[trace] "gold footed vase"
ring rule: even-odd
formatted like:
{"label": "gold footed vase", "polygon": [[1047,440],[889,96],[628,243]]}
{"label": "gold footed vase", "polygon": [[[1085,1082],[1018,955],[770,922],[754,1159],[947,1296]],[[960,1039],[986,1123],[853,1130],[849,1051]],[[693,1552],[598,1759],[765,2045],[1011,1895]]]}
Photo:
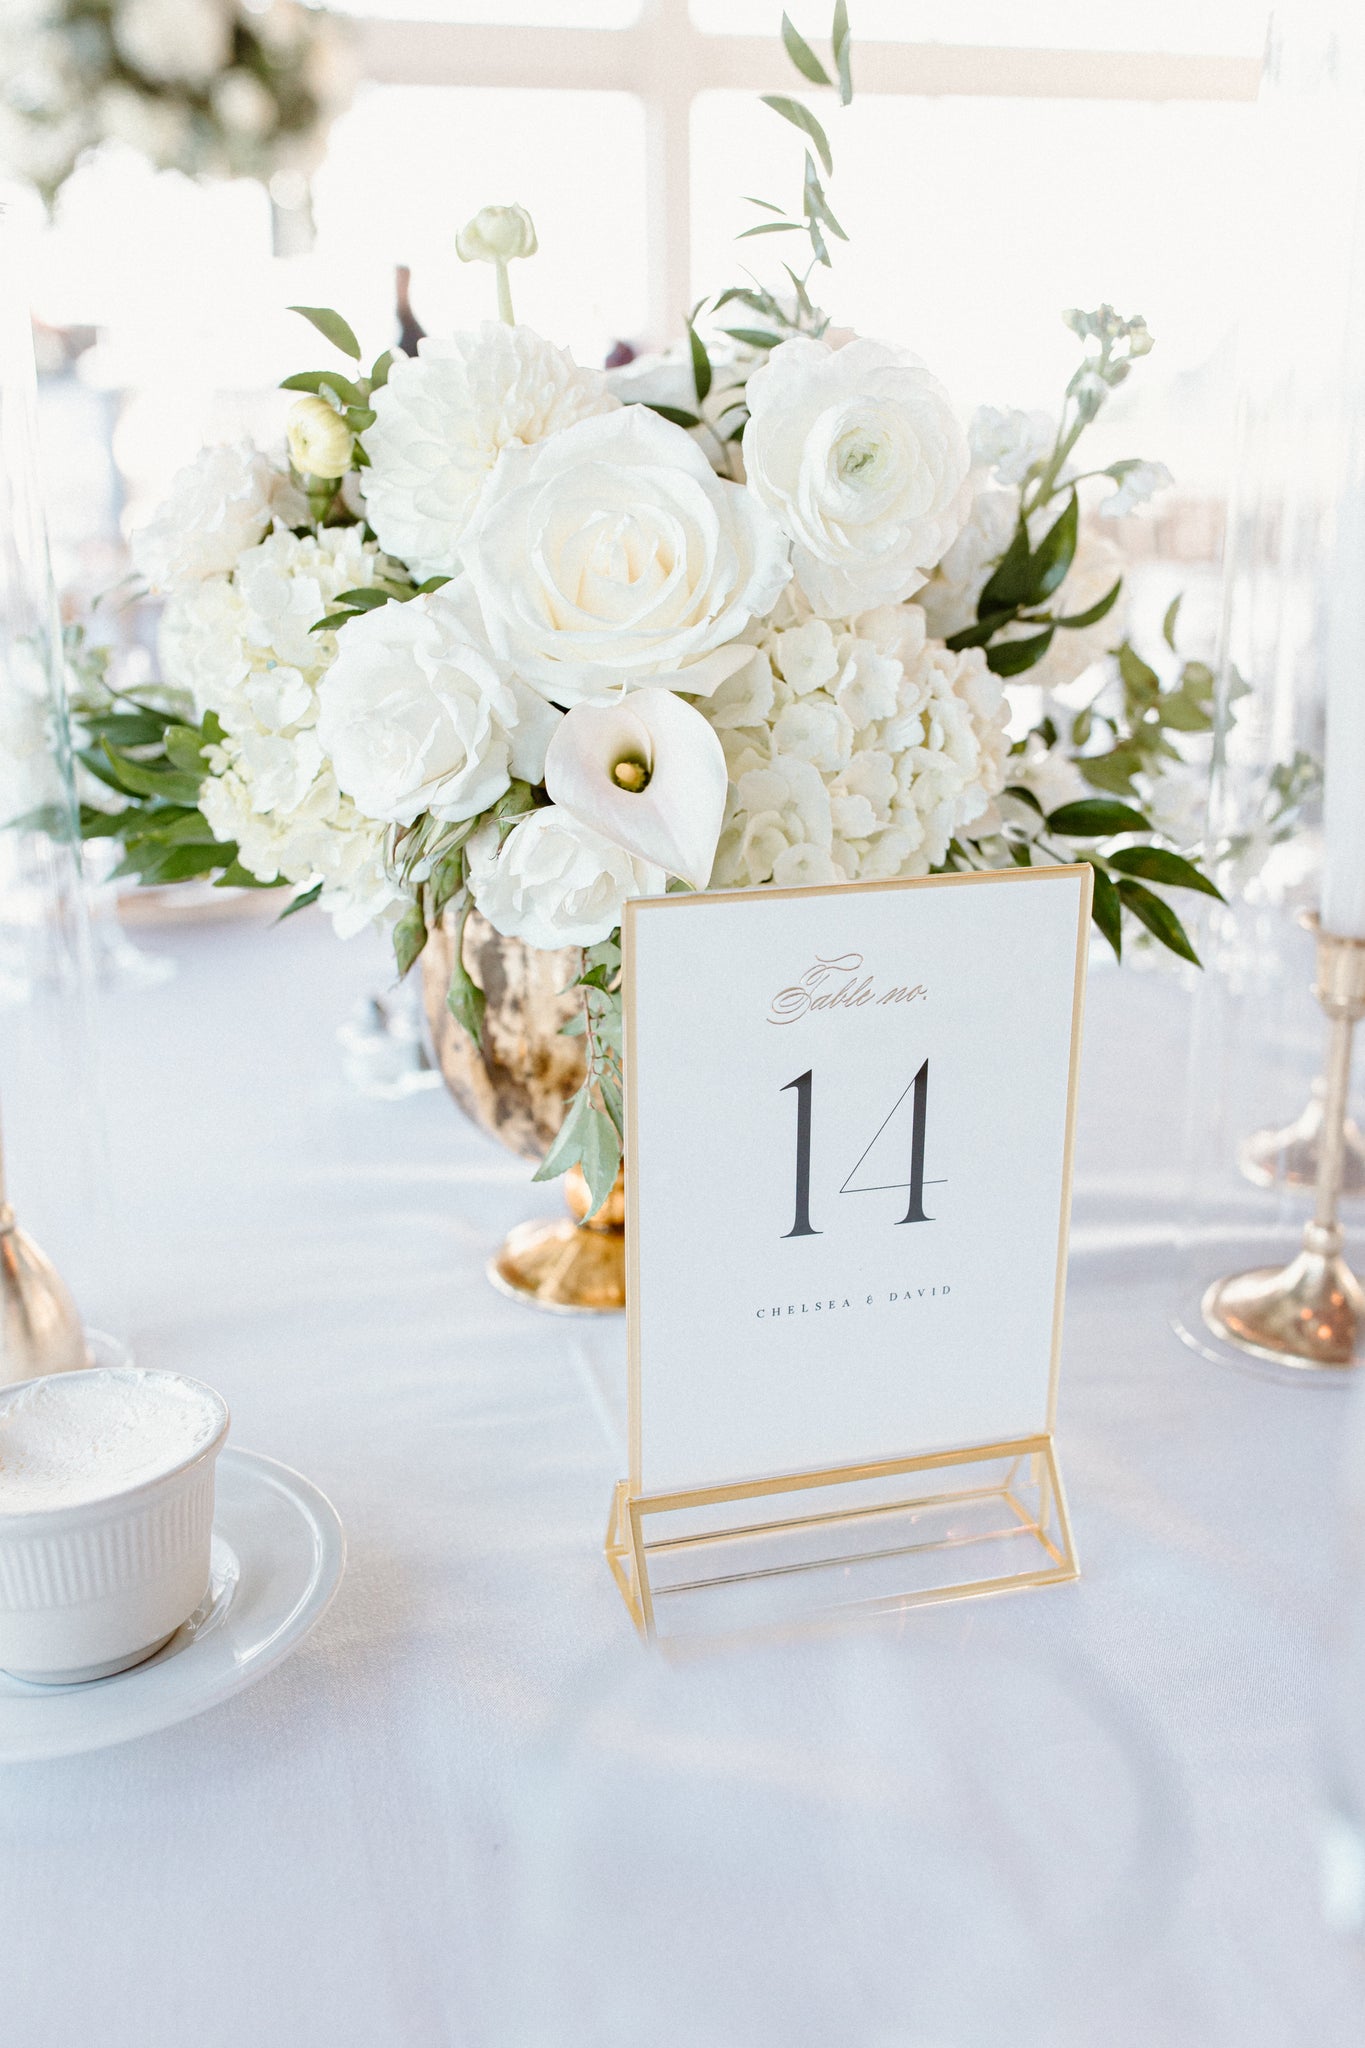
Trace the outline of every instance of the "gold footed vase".
{"label": "gold footed vase", "polygon": [[[464,929],[463,964],[486,998],[482,1048],[477,1046],[446,1008],[455,940],[452,919],[430,935],[422,959],[424,1005],[436,1058],[449,1091],[473,1122],[517,1155],[539,1163],[560,1129],[568,1102],[584,1078],[585,1058],[582,1038],[562,1036],[562,1026],[579,1012],[579,996],[570,986],[582,968],[578,948],[541,952],[499,934],[476,912],[471,912]],[[589,1195],[583,1175],[574,1167],[563,1182],[569,1217],[518,1224],[489,1263],[488,1278],[502,1292],[553,1313],[618,1313],[625,1305],[624,1183],[621,1175],[601,1213],[587,1222]]]}

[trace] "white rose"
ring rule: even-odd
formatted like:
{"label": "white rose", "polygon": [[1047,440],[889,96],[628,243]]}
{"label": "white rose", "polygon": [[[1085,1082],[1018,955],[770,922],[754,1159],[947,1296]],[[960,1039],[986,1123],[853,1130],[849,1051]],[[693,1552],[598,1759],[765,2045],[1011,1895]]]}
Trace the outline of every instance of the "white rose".
{"label": "white rose", "polygon": [[469,841],[470,885],[477,908],[500,933],[544,950],[599,943],[617,927],[627,898],[664,893],[666,882],[664,870],[637,858],[551,805],[535,811],[515,826],[498,849],[499,827],[485,824]]}
{"label": "white rose", "polygon": [[786,544],[776,522],[742,487],[718,478],[684,430],[634,405],[569,427],[535,448],[506,450],[465,541],[465,558],[493,647],[551,700],[567,705],[614,694],[648,679],[699,695],[708,693],[749,659],[749,647],[732,645],[753,618],[769,610],[789,576]]}
{"label": "white rose", "polygon": [[294,510],[289,480],[276,471],[266,456],[243,440],[236,444],[206,448],[174,477],[169,498],[149,523],[132,536],[133,562],[154,590],[169,590],[179,584],[230,571],[245,551],[257,544],[270,529],[278,503]]}
{"label": "white rose", "polygon": [[837,350],[803,336],[781,344],[747,382],[750,419],[742,443],[749,490],[774,514],[792,541],[795,576],[817,611],[836,617],[905,598],[915,592],[957,534],[970,506],[968,446],[944,390],[915,356],[871,340],[856,340]]}
{"label": "white rose", "polygon": [[533,445],[584,418],[615,409],[602,372],[579,367],[570,355],[528,328],[487,321],[479,329],[443,340],[424,338],[415,358],[399,357],[372,402],[377,418],[364,437],[370,464],[364,475],[365,512],[383,547],[409,565],[418,580],[455,571],[463,537],[502,449]]}
{"label": "white rose", "polygon": [[145,78],[158,83],[184,82],[205,83],[230,63],[232,52],[232,11],[218,0],[122,0],[113,10],[113,31],[118,50],[127,63]]}
{"label": "white rose", "polygon": [[535,783],[543,776],[545,750],[559,715],[491,658],[466,625],[457,599],[442,591],[377,609],[349,623],[338,636],[339,651],[321,689],[317,732],[342,790],[370,818],[407,825],[424,810],[453,823],[477,816],[504,795],[514,774]]}

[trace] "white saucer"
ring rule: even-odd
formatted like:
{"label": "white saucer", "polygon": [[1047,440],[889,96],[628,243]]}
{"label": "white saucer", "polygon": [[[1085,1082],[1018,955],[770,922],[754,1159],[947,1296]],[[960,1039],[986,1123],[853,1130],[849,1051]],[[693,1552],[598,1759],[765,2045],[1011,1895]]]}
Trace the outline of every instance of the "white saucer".
{"label": "white saucer", "polygon": [[248,1686],[288,1656],[323,1614],[339,1585],[345,1562],[345,1533],[331,1502],[298,1473],[259,1454],[227,1447],[218,1459],[210,1586],[200,1607],[153,1658],[125,1672],[81,1685],[55,1687],[26,1684],[0,1671],[0,1763],[34,1761],[102,1748],[162,1729],[201,1713]]}

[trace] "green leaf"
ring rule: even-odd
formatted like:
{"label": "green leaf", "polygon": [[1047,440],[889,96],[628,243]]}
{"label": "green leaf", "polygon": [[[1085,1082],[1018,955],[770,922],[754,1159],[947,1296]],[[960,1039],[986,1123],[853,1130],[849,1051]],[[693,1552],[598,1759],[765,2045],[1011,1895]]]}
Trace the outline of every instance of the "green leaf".
{"label": "green leaf", "polygon": [[684,428],[691,428],[701,424],[697,415],[682,409],[656,403],[647,405],[647,409],[653,410],[662,417],[674,424]]}
{"label": "green leaf", "polygon": [[851,72],[851,40],[846,0],[836,0],[833,18],[831,41],[833,55],[838,75],[841,105],[848,106],[853,98],[853,84]]}
{"label": "green leaf", "polygon": [[173,769],[158,769],[129,761],[103,741],[102,750],[118,785],[128,793],[162,798],[165,802],[192,806],[196,803],[203,776],[187,774]]}
{"label": "green leaf", "polygon": [[[80,806],[79,823],[82,840],[104,837],[120,837],[125,828],[127,812],[106,812],[84,804]],[[57,832],[49,836],[60,836]]]}
{"label": "green leaf", "polygon": [[1089,862],[1094,872],[1094,890],[1092,902],[1092,920],[1111,946],[1117,960],[1122,960],[1122,905],[1118,890],[1108,874],[1095,860]]}
{"label": "green leaf", "polygon": [[1071,730],[1071,744],[1075,749],[1083,748],[1090,739],[1093,728],[1094,716],[1093,707],[1085,707],[1073,718]]}
{"label": "green leaf", "polygon": [[584,1128],[580,1164],[589,1189],[591,1201],[589,1217],[597,1213],[611,1195],[622,1158],[621,1133],[607,1112],[591,1104],[589,1114]]}
{"label": "green leaf", "polygon": [[782,336],[764,330],[749,328],[726,327],[720,331],[748,346],[763,350],[768,350],[781,344]]}
{"label": "green leaf", "polygon": [[417,594],[429,594],[443,587],[452,580],[449,576],[439,574],[428,578],[417,586]]}
{"label": "green leaf", "polygon": [[1031,601],[1036,603],[1052,595],[1061,585],[1073,562],[1079,533],[1079,508],[1077,494],[1072,490],[1065,508],[1034,551],[1030,559]]}
{"label": "green leaf", "polygon": [[309,632],[335,631],[357,615],[356,611],[344,610],[331,613],[315,623],[309,628]]}
{"label": "green leaf", "polygon": [[1118,891],[1123,903],[1156,938],[1173,952],[1197,966],[1202,965],[1179,918],[1169,905],[1146,889],[1139,883],[1125,877],[1118,883]]}
{"label": "green leaf", "polygon": [[978,620],[984,622],[992,613],[1007,616],[1028,600],[1031,584],[1029,577],[1030,546],[1027,528],[1021,517],[1008,547],[981,592],[977,607]]}
{"label": "green leaf", "polygon": [[[820,122],[804,103],[782,95],[761,95],[762,103],[805,134],[814,145],[826,174],[832,174],[832,157],[829,144]],[[824,83],[831,82],[821,74]]]}
{"label": "green leaf", "polygon": [[195,774],[201,781],[207,772],[205,764],[205,743],[199,728],[172,724],[165,732],[165,752],[174,767],[187,774]]}
{"label": "green leaf", "polygon": [[455,920],[453,939],[453,962],[452,977],[446,1000],[449,1012],[465,1030],[480,1049],[483,1042],[483,1026],[486,1003],[483,991],[474,983],[463,962],[463,942],[465,927],[471,905],[467,897]]}
{"label": "green leaf", "polygon": [[945,644],[954,651],[988,644],[994,634],[1017,617],[1017,607],[1010,607],[993,611],[979,618],[975,625],[967,627],[948,637]]}
{"label": "green leaf", "polygon": [[561,1128],[533,1177],[535,1181],[554,1179],[580,1161],[585,1143],[588,1124],[594,1114],[586,1082],[571,1099]]}
{"label": "green leaf", "polygon": [[781,30],[782,41],[790,59],[803,76],[816,85],[832,86],[833,82],[820,61],[784,12],[782,17]]}
{"label": "green leaf", "polygon": [[376,360],[370,372],[368,381],[372,392],[382,388],[387,382],[395,358],[393,350],[385,350]]}
{"label": "green leaf", "polygon": [[693,324],[689,322],[687,328],[691,364],[696,400],[700,408],[712,387],[712,369],[707,351]]}
{"label": "green leaf", "polygon": [[336,604],[347,606],[353,610],[364,611],[378,609],[391,600],[392,593],[385,589],[369,586],[340,592],[335,599]]}
{"label": "green leaf", "polygon": [[813,240],[818,241],[815,231],[816,222],[823,223],[839,240],[848,241],[848,236],[830,210],[812,158],[807,151],[805,162],[805,175],[803,189],[803,208]]}
{"label": "green leaf", "polygon": [[1123,795],[1133,794],[1133,777],[1144,765],[1141,751],[1125,743],[1116,747],[1107,754],[1080,758],[1076,764],[1085,779],[1094,787]]}
{"label": "green leaf", "polygon": [[[749,204],[776,215],[782,214],[783,208],[777,204],[752,195],[745,195],[743,202]],[[730,298],[746,296],[739,288],[732,288],[714,303],[716,310]]]}
{"label": "green leaf", "polygon": [[1142,845],[1125,848],[1109,856],[1109,864],[1120,872],[1167,886],[1186,888],[1211,896],[1220,902],[1225,900],[1216,885],[1190,861],[1170,850],[1150,845]]}
{"label": "green leaf", "polygon": [[266,882],[243,866],[239,859],[234,859],[217,879],[215,886],[223,888],[232,887],[255,889],[270,889],[290,886],[284,878],[279,877]]}
{"label": "green leaf", "polygon": [[393,928],[392,939],[399,980],[405,976],[426,945],[428,936],[426,924],[420,904],[414,902],[405,911]]}
{"label": "green leaf", "polygon": [[283,380],[279,388],[286,390],[304,391],[317,395],[331,395],[343,406],[358,406],[363,404],[365,396],[358,385],[334,371],[301,372]]}
{"label": "green leaf", "polygon": [[362,433],[375,423],[378,414],[372,409],[363,405],[351,405],[346,408],[345,419],[354,434]]}
{"label": "green leaf", "polygon": [[114,875],[137,873],[144,882],[157,884],[188,880],[227,866],[237,853],[232,843],[206,843],[160,847],[148,844],[130,849]]}
{"label": "green leaf", "polygon": [[357,362],[361,359],[360,345],[348,323],[333,309],[298,305],[288,308],[306,319],[336,347]]}
{"label": "green leaf", "polygon": [[319,881],[308,889],[297,894],[279,915],[275,922],[279,924],[317,902],[321,895],[324,884]]}
{"label": "green leaf", "polygon": [[1002,791],[1003,795],[1014,798],[1033,810],[1041,818],[1045,816],[1042,806],[1035,794],[1023,785],[1009,785]]}
{"label": "green leaf", "polygon": [[94,737],[120,747],[154,745],[160,742],[170,722],[165,716],[144,710],[128,713],[108,713],[84,717],[82,721]]}
{"label": "green leaf", "polygon": [[762,235],[791,232],[805,232],[805,224],[800,222],[785,221],[759,223],[740,232],[735,239],[747,239]]}
{"label": "green leaf", "polygon": [[1151,823],[1141,812],[1130,806],[1117,801],[1096,798],[1078,800],[1061,806],[1048,815],[1048,829],[1068,837],[1099,837],[1126,831],[1152,831]]}
{"label": "green leaf", "polygon": [[1055,628],[1049,625],[1043,632],[994,644],[987,649],[987,665],[991,672],[1004,677],[1020,674],[1040,660],[1050,647]]}
{"label": "green leaf", "polygon": [[1175,637],[1179,612],[1183,601],[1183,593],[1180,593],[1172,600],[1165,613],[1162,624],[1162,635],[1168,647],[1174,652],[1176,644]]}
{"label": "green leaf", "polygon": [[1191,733],[1211,731],[1213,722],[1211,712],[1184,690],[1161,694],[1156,707],[1162,724],[1176,731]]}
{"label": "green leaf", "polygon": [[1061,628],[1074,630],[1086,628],[1099,622],[1112,610],[1121,592],[1123,579],[1119,577],[1109,591],[1091,607],[1079,614],[1057,617],[1056,624]]}
{"label": "green leaf", "polygon": [[1119,671],[1125,687],[1125,702],[1131,716],[1139,717],[1154,704],[1160,693],[1159,678],[1146,662],[1140,657],[1130,643],[1125,640],[1118,651]]}

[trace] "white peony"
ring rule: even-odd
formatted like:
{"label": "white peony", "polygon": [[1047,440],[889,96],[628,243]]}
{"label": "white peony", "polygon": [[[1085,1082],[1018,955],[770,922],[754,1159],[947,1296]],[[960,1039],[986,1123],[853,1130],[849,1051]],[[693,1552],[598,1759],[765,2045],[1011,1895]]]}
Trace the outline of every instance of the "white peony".
{"label": "white peony", "polygon": [[493,659],[471,630],[456,593],[446,589],[362,614],[339,634],[339,651],[321,693],[317,733],[341,788],[367,817],[407,825],[425,810],[450,823],[473,818],[498,801],[514,776],[539,783],[544,772],[546,748],[560,715]]}
{"label": "white peony", "polygon": [[[916,605],[889,605],[844,621],[802,617],[790,606],[762,632],[750,666],[702,709],[719,730],[730,771],[730,798],[711,881],[717,887],[923,874],[943,862],[953,833],[981,815],[1003,782],[1007,714],[1001,689],[978,651],[956,654],[927,638],[923,613]],[[741,725],[735,715],[746,701],[759,714]]]}
{"label": "white peony", "polygon": [[471,892],[479,910],[499,932],[541,949],[599,943],[617,927],[627,898],[664,893],[666,882],[664,870],[634,856],[552,805],[534,811],[512,828],[499,848],[499,828],[490,822],[473,835],[468,848]]}
{"label": "white peony", "polygon": [[465,559],[493,648],[551,700],[566,705],[608,697],[646,679],[694,693],[708,693],[748,659],[745,647],[732,645],[754,617],[769,611],[789,577],[786,543],[776,522],[742,487],[719,478],[683,429],[636,405],[568,427],[535,448],[506,450],[464,542]]}
{"label": "white peony", "polygon": [[477,331],[421,341],[416,358],[399,357],[372,402],[377,418],[364,437],[371,465],[364,474],[365,513],[385,549],[407,562],[419,581],[457,568],[465,533],[502,450],[529,447],[581,420],[616,408],[602,372],[581,368],[569,354],[526,327],[486,321]]}
{"label": "white peony", "polygon": [[154,590],[172,590],[178,585],[232,570],[243,553],[261,540],[277,518],[285,525],[304,524],[308,508],[290,478],[272,464],[265,454],[244,441],[207,448],[174,476],[169,497],[150,522],[132,537],[134,563]]}
{"label": "white peony", "polygon": [[795,576],[816,610],[833,618],[906,598],[917,590],[963,526],[970,504],[968,445],[945,392],[915,355],[863,338],[833,351],[823,342],[802,336],[779,345],[747,382],[750,417],[742,445],[749,490],[775,516],[792,541]]}
{"label": "white peony", "polygon": [[120,55],[133,70],[152,82],[205,84],[231,62],[234,10],[220,0],[122,0],[112,11],[114,39]]}

